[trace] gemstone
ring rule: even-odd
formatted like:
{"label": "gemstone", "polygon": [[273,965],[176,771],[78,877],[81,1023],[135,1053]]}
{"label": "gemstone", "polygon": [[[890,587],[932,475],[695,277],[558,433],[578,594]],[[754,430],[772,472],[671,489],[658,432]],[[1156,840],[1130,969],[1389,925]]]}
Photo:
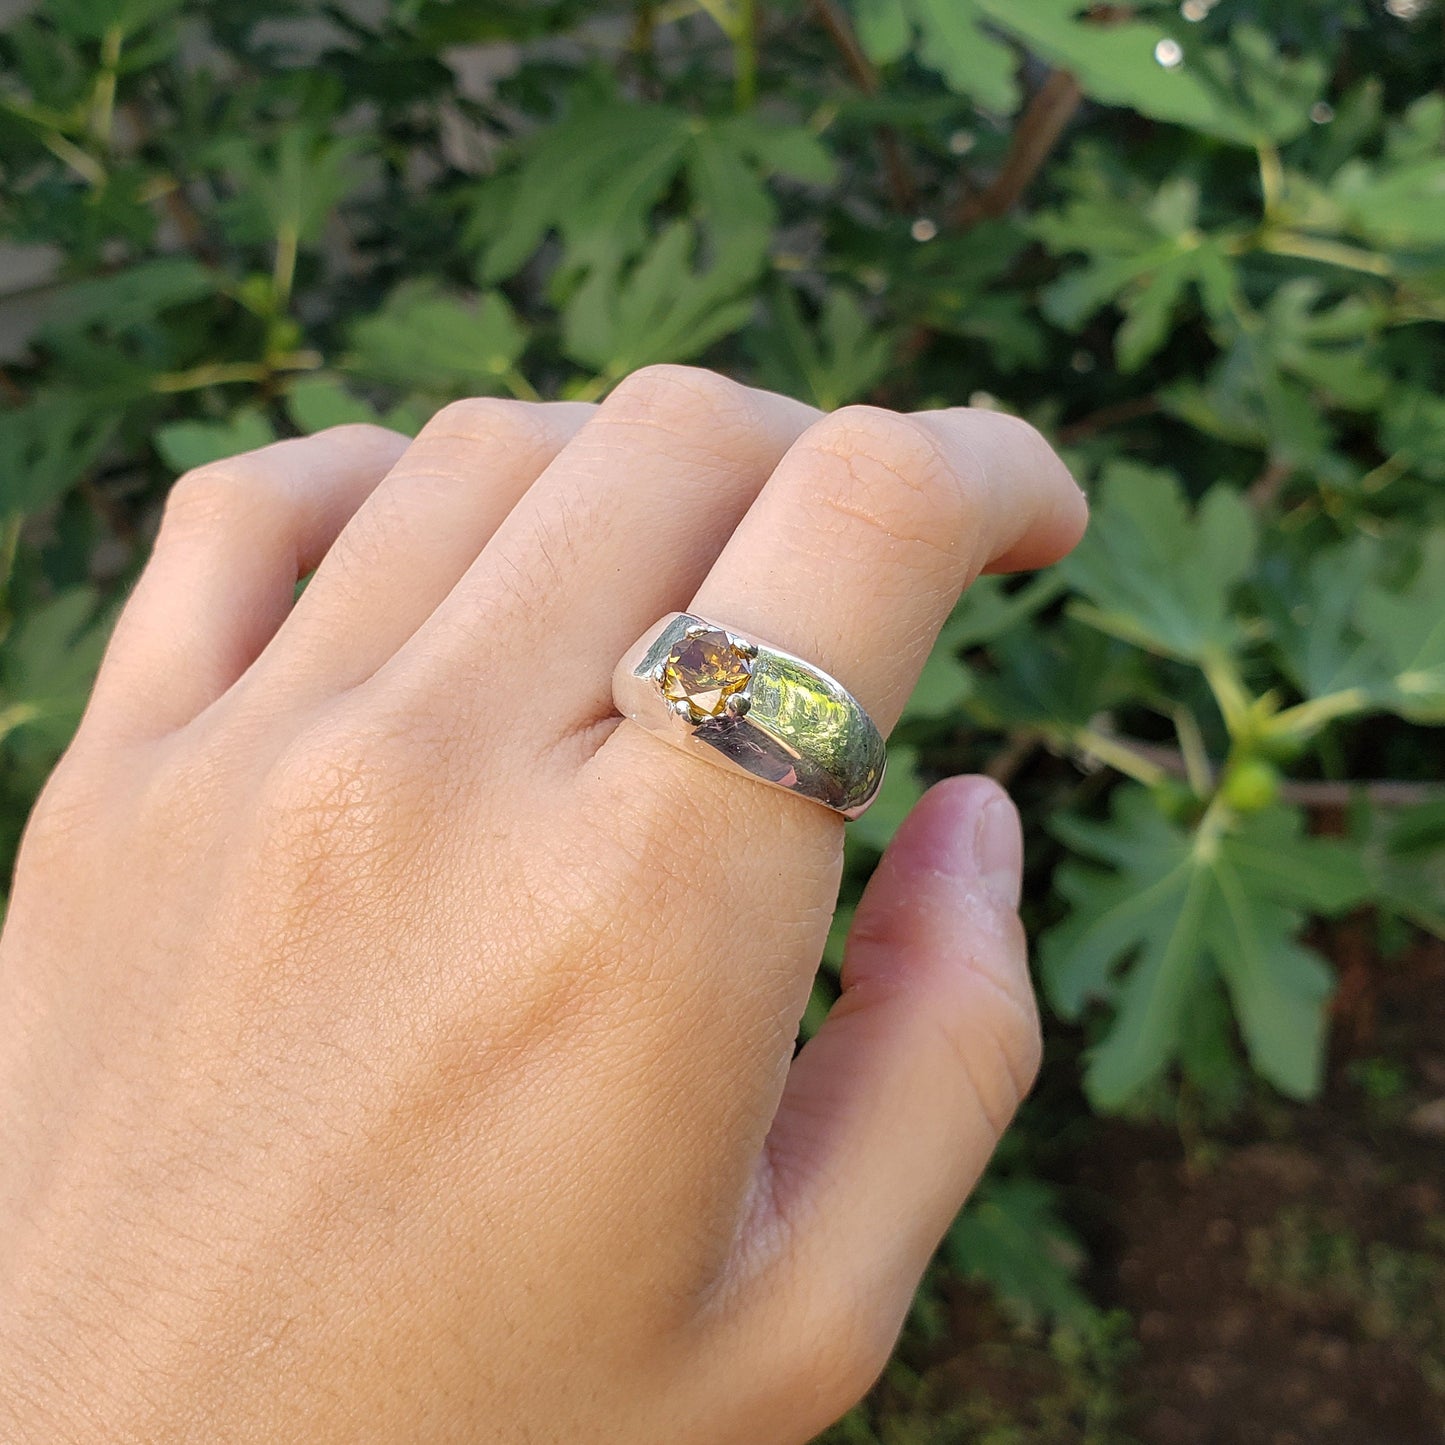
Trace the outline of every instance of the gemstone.
{"label": "gemstone", "polygon": [[733,645],[726,633],[715,628],[694,635],[682,637],[664,663],[661,685],[664,696],[673,703],[686,701],[695,715],[717,717],[725,711],[727,698],[744,690],[750,681],[751,665],[748,657]]}

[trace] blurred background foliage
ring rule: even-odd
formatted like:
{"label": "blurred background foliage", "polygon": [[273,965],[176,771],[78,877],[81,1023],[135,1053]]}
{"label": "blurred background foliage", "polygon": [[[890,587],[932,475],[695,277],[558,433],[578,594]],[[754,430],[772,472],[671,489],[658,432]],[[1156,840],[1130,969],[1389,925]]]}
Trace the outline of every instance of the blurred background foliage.
{"label": "blurred background foliage", "polygon": [[[1030,832],[1028,904],[1052,1042],[1046,1090],[951,1236],[915,1312],[885,1406],[870,1404],[838,1429],[838,1441],[1111,1439],[1122,1410],[1109,1383],[1128,1349],[1129,1321],[1102,1307],[1049,1150],[1104,1128],[1104,1115],[1165,1122],[1191,1147],[1325,1087],[1340,1005],[1332,919],[1346,919],[1382,969],[1445,927],[1445,796],[1439,785],[1445,702],[1445,478],[1445,106],[1441,12],[1426,0],[1231,0],[1089,5],[1080,0],[335,0],[9,2],[0,43],[0,844],[8,868],[30,802],[74,725],[116,603],[142,563],[169,482],[179,471],[274,438],[365,417],[413,432],[441,402],[470,393],[599,398],[626,372],[653,361],[699,361],[830,408],[858,400],[905,408],[971,403],[1025,414],[1060,444],[1094,499],[1094,525],[1076,555],[1046,577],[980,582],[949,623],[903,723],[883,801],[853,829],[839,922],[804,1030],[836,994],[837,941],[876,854],[930,777],[985,768],[1018,793]],[[1014,1326],[1045,1342],[1053,1371],[1022,1436],[1013,1417],[925,1403],[918,1359],[949,1329],[944,1298],[965,1279],[984,1281]],[[1366,1091],[1390,1093],[1387,1059]]]}

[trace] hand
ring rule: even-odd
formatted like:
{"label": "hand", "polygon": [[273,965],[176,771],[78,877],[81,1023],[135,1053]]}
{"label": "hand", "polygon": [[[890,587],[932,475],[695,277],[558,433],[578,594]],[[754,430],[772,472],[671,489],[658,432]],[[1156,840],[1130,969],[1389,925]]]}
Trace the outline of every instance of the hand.
{"label": "hand", "polygon": [[613,714],[608,683],[616,659],[663,613],[683,606],[802,655],[841,678],[887,731],[959,592],[979,570],[1045,565],[1070,548],[1085,523],[1082,496],[1038,434],[1017,419],[962,409],[905,416],[859,406],[828,415],[695,369],[656,366],[631,376],[599,407],[478,400],[446,407],[415,441],[364,426],[282,443],[190,473],[174,489],[150,564],[120,620],[80,732],[37,805],[22,852],[0,960],[0,1430],[5,1441],[596,1442],[635,1445],[804,1442],[863,1394],[886,1359],[922,1270],[1033,1077],[1039,1043],[1020,927],[1018,818],[993,784],[960,778],[933,788],[903,827],[856,914],[840,1003],[794,1062],[793,1041],[836,898],[844,824],[821,806],[702,763]]}

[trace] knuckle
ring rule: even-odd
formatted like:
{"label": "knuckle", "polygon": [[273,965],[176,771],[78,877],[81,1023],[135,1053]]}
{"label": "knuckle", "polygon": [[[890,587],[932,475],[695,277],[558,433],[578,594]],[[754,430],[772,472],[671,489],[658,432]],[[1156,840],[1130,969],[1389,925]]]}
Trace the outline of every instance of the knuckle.
{"label": "knuckle", "polygon": [[818,507],[835,515],[839,529],[848,533],[861,525],[892,544],[941,551],[951,556],[970,533],[978,513],[977,481],[954,465],[934,431],[920,419],[868,406],[845,407],[814,424],[800,443],[802,485],[811,491]]}
{"label": "knuckle", "polygon": [[266,471],[252,465],[247,457],[241,456],[210,463],[187,471],[172,486],[166,500],[161,530],[163,536],[187,536],[212,530],[218,526],[234,527],[239,519],[251,514],[272,512],[283,504],[284,491]]}
{"label": "knuckle", "polygon": [[51,773],[33,807],[25,826],[23,852],[27,865],[46,867],[72,856],[94,835],[99,808],[99,786],[87,771],[68,753]]}
{"label": "knuckle", "polygon": [[664,423],[680,419],[688,424],[749,410],[747,388],[709,369],[669,363],[657,363],[632,372],[620,382],[600,405],[599,415],[612,418],[658,420]]}
{"label": "knuckle", "polygon": [[1006,412],[972,411],[967,414],[977,426],[990,428],[995,431],[1001,444],[999,448],[1028,458],[1030,468],[1046,475],[1060,476],[1072,483],[1068,470],[1050,442],[1038,428],[1023,418]]}
{"label": "knuckle", "polygon": [[395,739],[378,726],[328,718],[297,735],[270,763],[257,785],[255,807],[261,838],[261,852],[277,876],[273,881],[278,896],[327,896],[362,888],[372,893],[378,906],[401,882],[408,856],[427,830],[418,826],[424,807],[412,770],[399,759]]}
{"label": "knuckle", "polygon": [[944,464],[942,450],[936,434],[924,420],[916,416],[865,404],[855,404],[838,409],[815,422],[805,435],[804,445],[843,456],[864,458],[897,474],[915,486],[923,484],[931,470]]}
{"label": "knuckle", "polygon": [[409,439],[402,433],[377,423],[363,422],[351,422],[334,425],[314,434],[316,438],[359,451],[393,451],[399,443],[404,443]]}
{"label": "knuckle", "polygon": [[458,442],[468,444],[484,443],[511,451],[528,451],[539,448],[544,440],[544,431],[535,407],[525,402],[501,397],[471,397],[451,402],[439,410],[418,433],[417,442]]}

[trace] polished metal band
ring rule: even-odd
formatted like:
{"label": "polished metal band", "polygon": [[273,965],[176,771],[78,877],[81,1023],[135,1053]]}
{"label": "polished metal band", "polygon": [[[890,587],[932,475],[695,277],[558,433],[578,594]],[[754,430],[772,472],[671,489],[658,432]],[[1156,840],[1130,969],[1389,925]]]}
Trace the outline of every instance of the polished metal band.
{"label": "polished metal band", "polygon": [[738,769],[855,819],[870,805],[881,786],[886,760],[886,743],[866,711],[837,680],[798,657],[690,614],[674,612],[653,626],[619,662],[613,676],[613,698],[620,713],[709,762]]}

